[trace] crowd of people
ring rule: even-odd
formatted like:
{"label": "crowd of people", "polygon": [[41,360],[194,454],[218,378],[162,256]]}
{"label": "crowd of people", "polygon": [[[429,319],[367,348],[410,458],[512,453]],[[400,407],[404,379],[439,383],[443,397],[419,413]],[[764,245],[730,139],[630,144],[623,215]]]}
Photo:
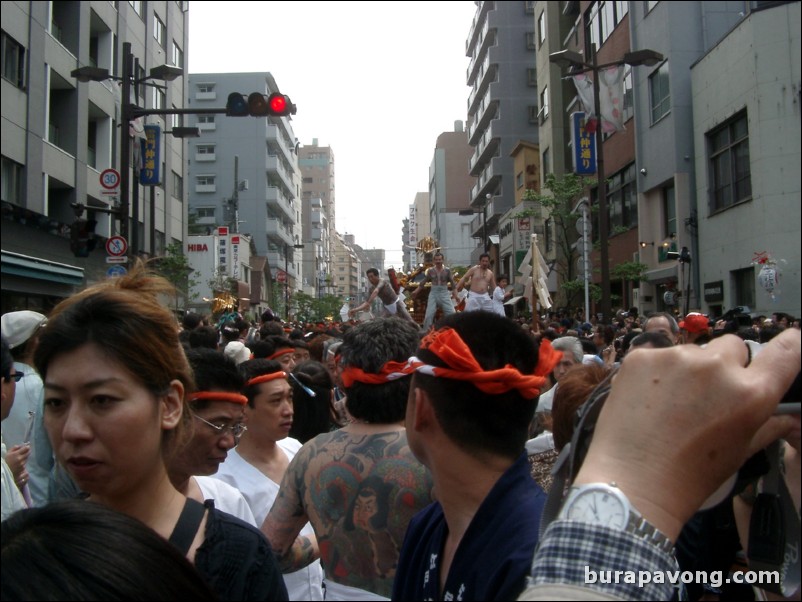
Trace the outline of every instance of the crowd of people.
{"label": "crowd of people", "polygon": [[[588,571],[645,574],[730,570],[758,535],[750,520],[774,490],[797,517],[781,533],[798,543],[800,496],[799,391],[782,412],[776,408],[800,372],[799,321],[782,313],[750,321],[711,321],[700,313],[639,315],[635,309],[619,311],[609,325],[586,319],[581,310],[555,312],[532,324],[508,318],[492,302],[504,300],[503,282],[483,262],[457,282],[439,260],[428,275],[441,315],[432,311],[423,330],[403,310],[403,299],[372,271],[373,292],[363,310],[377,297],[388,315],[365,322],[285,324],[267,310],[258,322],[230,313],[222,320],[188,313],[179,321],[163,303],[170,287],[140,264],[127,275],[91,287],[61,302],[48,316],[27,309],[2,316],[2,599],[131,599],[141,581],[140,597],[165,599],[282,600],[710,599],[727,593],[709,582],[686,582],[680,591],[667,580],[588,579]],[[466,312],[447,311],[459,287],[470,290]],[[735,480],[740,468],[763,453],[769,465]],[[773,591],[798,596],[798,583],[790,580]]]}

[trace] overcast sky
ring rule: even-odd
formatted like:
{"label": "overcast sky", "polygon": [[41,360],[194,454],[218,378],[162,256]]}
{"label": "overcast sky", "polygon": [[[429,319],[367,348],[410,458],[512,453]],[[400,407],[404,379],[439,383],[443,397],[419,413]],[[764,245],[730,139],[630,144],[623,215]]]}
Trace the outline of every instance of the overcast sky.
{"label": "overcast sky", "polygon": [[354,234],[356,243],[366,249],[385,248],[389,266],[401,267],[402,223],[417,192],[428,190],[428,172],[438,134],[453,130],[455,120],[466,121],[468,90],[466,83],[465,43],[476,8],[471,0],[445,2],[190,2],[188,65],[190,73],[245,72],[270,72],[298,109],[291,123],[301,145],[311,144],[316,137],[320,146],[330,146],[334,152],[336,175],[336,228],[342,234]]}

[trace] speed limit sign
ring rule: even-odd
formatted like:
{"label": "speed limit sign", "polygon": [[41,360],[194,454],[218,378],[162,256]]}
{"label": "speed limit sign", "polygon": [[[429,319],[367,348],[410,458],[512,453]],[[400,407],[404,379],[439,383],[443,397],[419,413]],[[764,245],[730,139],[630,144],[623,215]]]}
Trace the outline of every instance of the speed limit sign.
{"label": "speed limit sign", "polygon": [[120,174],[116,169],[109,168],[102,171],[99,178],[100,184],[103,189],[103,194],[109,194],[116,193],[119,188],[120,182]]}

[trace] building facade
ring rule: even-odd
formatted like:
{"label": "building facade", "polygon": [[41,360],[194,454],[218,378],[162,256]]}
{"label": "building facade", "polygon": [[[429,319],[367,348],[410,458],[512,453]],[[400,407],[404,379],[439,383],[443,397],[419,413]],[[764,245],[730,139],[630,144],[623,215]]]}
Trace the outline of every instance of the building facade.
{"label": "building facade", "polygon": [[[220,226],[227,226],[233,234],[247,234],[253,242],[256,255],[266,257],[274,281],[289,291],[301,290],[304,281],[302,251],[305,247],[301,221],[300,177],[295,137],[289,117],[231,117],[209,114],[192,116],[190,125],[199,127],[201,135],[190,142],[189,149],[190,167],[188,171],[189,206],[195,226],[212,230]],[[280,89],[270,73],[215,73],[211,74],[190,74],[188,84],[190,103],[196,109],[225,106],[229,94],[235,92],[248,94],[255,92],[268,95]],[[282,299],[269,300],[278,310],[281,306]],[[284,304],[288,295],[282,295]]]}
{"label": "building facade", "polygon": [[[168,82],[143,79],[153,68],[166,64],[181,68],[185,67],[188,32],[187,2],[136,2],[68,1],[64,2],[2,2],[2,16],[2,180],[2,312],[29,309],[47,312],[61,299],[111,274],[104,245],[109,237],[120,234],[120,220],[111,214],[118,210],[119,191],[105,194],[100,175],[109,168],[120,172],[120,142],[132,143],[129,133],[141,130],[144,124],[159,124],[163,133],[182,122],[178,115],[146,117],[121,128],[121,94],[116,80],[122,72],[123,44],[130,44],[135,63],[131,102],[144,109],[180,109],[184,107],[185,76]],[[170,243],[184,243],[186,236],[185,141],[166,134],[161,139],[160,181],[155,187],[130,186],[130,233],[139,241],[132,253],[161,254]],[[71,250],[71,229],[80,214],[95,231],[83,233],[95,248],[79,258]],[[102,81],[80,82],[70,74],[81,67],[105,68],[111,77]],[[132,166],[139,156],[131,152]]]}
{"label": "building facade", "polygon": [[334,294],[330,285],[333,265],[334,247],[333,241],[336,234],[335,165],[334,151],[328,146],[318,146],[318,139],[313,139],[312,144],[298,147],[299,166],[302,179],[302,215],[304,238],[303,260],[304,264],[304,291],[318,298],[328,294]]}
{"label": "building facade", "polygon": [[467,83],[469,87],[467,127],[469,145],[474,148],[470,161],[470,174],[478,179],[470,190],[468,200],[475,213],[471,226],[472,236],[482,241],[472,252],[471,262],[475,264],[480,253],[491,246],[486,236],[498,234],[499,218],[514,205],[514,168],[510,152],[521,139],[534,143],[538,142],[537,74],[535,64],[534,1],[509,2],[477,1],[477,10],[466,41],[466,54],[470,59],[467,75]]}

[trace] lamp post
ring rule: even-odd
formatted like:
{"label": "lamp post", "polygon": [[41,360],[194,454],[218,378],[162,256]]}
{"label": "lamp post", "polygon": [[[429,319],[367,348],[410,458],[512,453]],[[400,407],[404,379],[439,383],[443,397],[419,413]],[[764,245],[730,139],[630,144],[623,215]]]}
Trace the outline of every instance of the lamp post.
{"label": "lamp post", "polygon": [[285,243],[285,311],[285,320],[289,320],[289,305],[290,301],[289,286],[290,286],[288,270],[289,258],[289,248],[300,249],[304,248],[304,244],[298,244],[290,245]]}
{"label": "lamp post", "polygon": [[597,185],[599,208],[599,231],[602,295],[600,308],[603,322],[611,318],[611,303],[608,237],[608,215],[606,181],[604,166],[603,135],[601,124],[599,72],[604,69],[625,64],[633,66],[643,65],[652,66],[663,60],[663,55],[653,50],[643,49],[624,54],[623,59],[601,64],[596,63],[595,55],[591,63],[586,62],[580,53],[570,50],[564,50],[550,54],[549,60],[559,66],[572,68],[572,74],[587,72],[593,72],[593,93],[594,113],[597,119],[596,138]]}

